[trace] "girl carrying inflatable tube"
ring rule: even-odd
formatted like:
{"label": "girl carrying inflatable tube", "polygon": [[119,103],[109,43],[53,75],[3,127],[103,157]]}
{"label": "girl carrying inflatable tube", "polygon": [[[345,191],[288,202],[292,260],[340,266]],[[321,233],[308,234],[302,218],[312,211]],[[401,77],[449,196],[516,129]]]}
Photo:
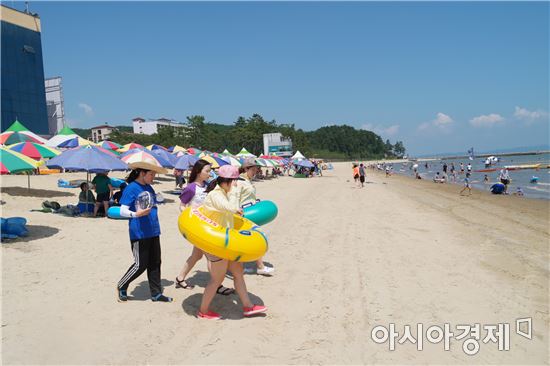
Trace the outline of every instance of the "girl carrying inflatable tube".
{"label": "girl carrying inflatable tube", "polygon": [[[249,159],[244,162],[239,170],[240,174],[239,179],[236,186],[241,190],[240,207],[245,207],[246,205],[255,204],[257,200],[256,195],[256,190],[252,182],[252,180],[257,173],[259,166],[254,159]],[[257,269],[256,273],[260,275],[265,275],[269,276],[273,274],[275,268],[265,266],[263,262],[263,257],[256,260]],[[252,273],[253,269],[246,268],[246,273]]]}
{"label": "girl carrying inflatable tube", "polygon": [[117,284],[117,297],[119,302],[124,302],[128,300],[127,291],[129,284],[147,270],[148,279],[152,301],[157,302],[170,302],[174,299],[163,295],[161,283],[161,270],[160,226],[157,214],[155,192],[151,185],[157,173],[166,173],[165,169],[159,166],[157,161],[143,161],[130,164],[132,171],[127,179],[128,185],[124,190],[121,200],[120,215],[129,218],[129,232],[132,252],[134,257],[134,262]]}
{"label": "girl carrying inflatable tube", "polygon": [[[238,168],[228,165],[220,167],[218,174],[218,178],[210,184],[207,190],[208,194],[204,202],[203,209],[203,213],[211,220],[224,227],[231,229],[234,227],[233,216],[236,213],[243,213],[239,206],[240,190],[235,189],[236,181],[239,177]],[[219,313],[209,310],[209,306],[216,293],[216,289],[220,286],[228,269],[230,270],[233,276],[234,284],[235,289],[243,305],[243,315],[248,316],[267,312],[267,306],[253,304],[248,295],[244,279],[242,263],[225,260],[210,254],[205,253],[205,255],[210,262],[209,270],[211,278],[205,289],[198,314],[198,318],[211,319],[222,319]]]}
{"label": "girl carrying inflatable tube", "polygon": [[[189,177],[189,183],[182,192],[180,196],[180,211],[189,206],[195,208],[202,205],[207,195],[206,189],[207,189],[206,181],[210,178],[211,165],[207,160],[200,159],[194,164]],[[176,284],[176,288],[193,289],[194,285],[190,284],[185,278],[194,266],[203,256],[203,251],[193,245],[192,254],[187,258],[186,262],[175,280]],[[220,285],[217,290],[217,294],[229,295],[235,292],[234,289],[228,288]]]}

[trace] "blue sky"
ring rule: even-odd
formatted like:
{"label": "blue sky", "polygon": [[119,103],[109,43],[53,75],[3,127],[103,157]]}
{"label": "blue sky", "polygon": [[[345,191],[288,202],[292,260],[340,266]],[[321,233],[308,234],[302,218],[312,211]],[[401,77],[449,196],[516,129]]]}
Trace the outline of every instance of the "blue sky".
{"label": "blue sky", "polygon": [[[473,145],[478,151],[510,147],[547,144],[549,137],[549,3],[396,2],[392,3],[366,2],[269,2],[202,2],[86,2],[30,2],[30,8],[41,15],[45,76],[63,76],[66,115],[71,127],[88,127],[107,122],[113,125],[128,124],[135,115],[150,118],[165,116],[184,122],[186,116],[200,114],[213,122],[230,124],[239,117],[259,113],[265,118],[311,130],[330,124],[345,124],[373,130],[392,141],[401,140],[412,154],[466,150]],[[23,3],[14,3],[21,10]]]}

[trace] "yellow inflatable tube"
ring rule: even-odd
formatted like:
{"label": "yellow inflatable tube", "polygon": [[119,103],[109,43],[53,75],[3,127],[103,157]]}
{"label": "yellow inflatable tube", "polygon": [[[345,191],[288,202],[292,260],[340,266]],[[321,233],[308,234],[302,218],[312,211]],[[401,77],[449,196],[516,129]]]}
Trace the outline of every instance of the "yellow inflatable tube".
{"label": "yellow inflatable tube", "polygon": [[268,248],[268,243],[267,238],[260,228],[251,221],[238,215],[234,215],[234,228],[231,229],[221,226],[203,214],[202,207],[195,208],[187,207],[180,215],[178,219],[178,226],[180,231],[186,239],[198,248],[205,252],[227,260],[242,262],[249,262],[261,258],[266,252]]}

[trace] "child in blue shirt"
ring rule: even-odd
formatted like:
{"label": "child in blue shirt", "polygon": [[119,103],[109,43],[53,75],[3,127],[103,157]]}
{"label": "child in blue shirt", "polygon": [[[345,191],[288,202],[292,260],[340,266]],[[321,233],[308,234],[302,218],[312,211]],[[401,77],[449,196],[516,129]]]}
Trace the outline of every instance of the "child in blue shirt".
{"label": "child in blue shirt", "polygon": [[[151,169],[136,168],[130,174],[127,180],[128,184],[124,190],[120,201],[121,207],[120,212],[121,216],[130,218],[129,223],[129,233],[134,260],[134,264],[128,269],[117,285],[118,302],[128,301],[127,291],[129,284],[146,270],[151,294],[153,301],[171,302],[172,298],[164,296],[162,292],[160,267],[161,263],[160,234],[160,227],[157,214],[156,195],[151,185],[156,174],[155,169],[162,173],[160,166],[157,170],[154,166],[146,166]],[[140,207],[140,200],[150,201],[148,207]]]}

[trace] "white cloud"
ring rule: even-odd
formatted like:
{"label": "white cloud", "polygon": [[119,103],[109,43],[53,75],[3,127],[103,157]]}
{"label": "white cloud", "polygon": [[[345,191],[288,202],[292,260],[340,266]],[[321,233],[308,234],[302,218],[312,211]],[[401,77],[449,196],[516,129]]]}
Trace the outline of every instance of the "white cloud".
{"label": "white cloud", "polygon": [[93,108],[89,105],[85,103],[80,102],[78,105],[78,107],[83,109],[86,116],[90,117],[94,115],[94,113]]}
{"label": "white cloud", "polygon": [[548,112],[542,110],[532,111],[527,110],[527,109],[516,106],[515,109],[514,115],[517,119],[525,121],[528,124],[533,123],[535,120],[543,118],[548,116]]}
{"label": "white cloud", "polygon": [[470,124],[475,127],[491,127],[504,121],[504,118],[498,114],[492,113],[493,114],[486,115],[482,115],[475,117],[470,120]]}
{"label": "white cloud", "polygon": [[388,137],[393,136],[397,134],[399,130],[400,125],[392,125],[387,127],[380,125],[376,125],[368,123],[362,126],[362,129],[374,132],[376,134]]}
{"label": "white cloud", "polygon": [[431,121],[422,123],[418,126],[418,130],[424,131],[429,130],[431,126],[433,130],[437,129],[446,132],[448,132],[454,121],[450,116],[445,114],[441,112],[438,112],[435,119]]}
{"label": "white cloud", "polygon": [[453,119],[449,116],[443,113],[439,112],[438,111],[436,119],[432,123],[436,126],[443,126],[451,124],[453,121]]}

